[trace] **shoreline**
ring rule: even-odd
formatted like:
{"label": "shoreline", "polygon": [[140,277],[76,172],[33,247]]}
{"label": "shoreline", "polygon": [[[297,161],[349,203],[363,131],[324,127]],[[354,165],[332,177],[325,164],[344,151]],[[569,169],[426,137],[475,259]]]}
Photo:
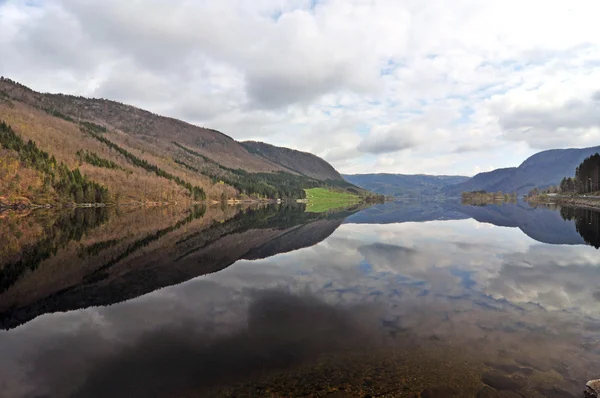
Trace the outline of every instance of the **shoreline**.
{"label": "shoreline", "polygon": [[564,206],[573,207],[591,210],[600,210],[600,198],[587,198],[578,196],[576,197],[560,197],[554,198],[550,197],[546,197],[541,200],[533,199],[526,200],[527,203],[533,204],[552,204]]}
{"label": "shoreline", "polygon": [[228,206],[244,206],[274,204],[281,204],[287,202],[297,203],[296,200],[260,199],[229,199],[225,202],[214,200],[183,202],[158,202],[154,201],[140,202],[112,203],[66,203],[38,204],[27,201],[21,201],[12,203],[0,202],[0,214],[7,211],[24,212],[29,210],[46,209],[63,210],[67,209],[88,208],[114,207],[131,208],[145,208],[171,206],[193,206],[198,205],[215,206],[224,204]]}

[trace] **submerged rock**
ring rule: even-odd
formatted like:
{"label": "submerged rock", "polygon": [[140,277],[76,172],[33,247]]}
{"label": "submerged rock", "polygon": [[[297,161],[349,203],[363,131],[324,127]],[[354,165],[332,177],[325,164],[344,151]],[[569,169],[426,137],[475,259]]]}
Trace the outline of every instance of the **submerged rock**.
{"label": "submerged rock", "polygon": [[586,385],[586,388],[585,393],[587,398],[600,398],[600,379],[596,380],[589,381]]}
{"label": "submerged rock", "polygon": [[504,390],[498,392],[498,398],[523,398],[523,396],[522,395],[518,393],[513,391]]}
{"label": "submerged rock", "polygon": [[498,394],[496,390],[489,386],[485,386],[481,388],[477,394],[476,398],[498,398]]}
{"label": "submerged rock", "polygon": [[429,388],[425,390],[421,393],[421,398],[451,398],[457,396],[458,392],[457,390],[451,387],[443,386],[439,386],[437,387]]}
{"label": "submerged rock", "polygon": [[510,375],[523,370],[525,369],[529,369],[530,368],[525,368],[518,365],[510,364],[499,363],[485,362],[486,365]]}
{"label": "submerged rock", "polygon": [[530,367],[536,369],[541,372],[547,372],[551,370],[551,366],[543,359],[526,356],[523,356],[516,359],[516,362],[522,365]]}
{"label": "submerged rock", "polygon": [[548,398],[581,398],[580,393],[576,394],[565,390],[556,386],[538,386],[535,390],[542,394],[543,397]]}
{"label": "submerged rock", "polygon": [[521,388],[523,384],[521,379],[510,378],[506,376],[496,372],[486,372],[482,377],[483,383],[496,389],[501,390],[517,390]]}

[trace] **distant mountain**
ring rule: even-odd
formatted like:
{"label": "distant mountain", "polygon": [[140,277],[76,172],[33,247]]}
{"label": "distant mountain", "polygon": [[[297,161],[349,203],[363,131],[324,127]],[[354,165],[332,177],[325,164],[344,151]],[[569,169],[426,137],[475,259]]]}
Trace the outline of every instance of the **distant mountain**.
{"label": "distant mountain", "polygon": [[461,176],[450,176],[442,175],[438,176],[432,175],[415,175],[393,174],[382,173],[378,174],[365,174],[343,175],[344,178],[349,182],[360,187],[380,194],[392,196],[414,196],[429,195],[437,193],[442,187],[461,183],[470,179],[469,177]]}
{"label": "distant mountain", "polygon": [[[458,195],[466,191],[485,190],[491,192],[496,192],[500,190],[505,191],[506,183],[508,181],[512,181],[515,177],[517,168],[505,168],[494,170],[493,171],[480,173],[459,184],[447,186],[442,189],[443,192]],[[507,192],[513,192],[511,191],[506,191]]]}
{"label": "distant mountain", "polygon": [[246,141],[240,143],[248,152],[261,157],[286,169],[291,172],[296,173],[320,180],[343,180],[342,176],[329,163],[315,155],[308,153],[255,141]]}
{"label": "distant mountain", "polygon": [[587,148],[575,149],[557,149],[540,152],[526,159],[518,168],[506,168],[478,174],[464,182],[443,188],[444,193],[450,195],[459,195],[463,192],[477,190],[512,192],[523,194],[534,188],[546,188],[552,185],[558,185],[563,177],[573,177],[577,166],[586,158],[600,151],[600,146]]}

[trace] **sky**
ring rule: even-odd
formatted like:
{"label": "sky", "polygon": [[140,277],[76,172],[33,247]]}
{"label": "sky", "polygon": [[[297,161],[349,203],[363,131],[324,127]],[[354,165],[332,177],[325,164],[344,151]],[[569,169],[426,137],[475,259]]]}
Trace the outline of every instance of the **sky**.
{"label": "sky", "polygon": [[0,74],[37,90],[111,99],[224,132],[238,140],[257,140],[318,154],[343,173],[472,174],[502,167],[517,166],[529,156],[544,149],[600,146],[600,0],[547,1],[543,0],[189,0],[0,0]]}

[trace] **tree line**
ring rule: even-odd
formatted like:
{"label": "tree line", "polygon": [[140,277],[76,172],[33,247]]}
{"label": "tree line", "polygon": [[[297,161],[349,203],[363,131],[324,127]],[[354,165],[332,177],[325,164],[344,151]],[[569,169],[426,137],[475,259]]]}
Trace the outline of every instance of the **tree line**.
{"label": "tree line", "polygon": [[561,181],[560,186],[561,192],[588,193],[598,191],[600,190],[599,184],[600,182],[600,154],[597,153],[587,158],[576,168],[575,177],[573,178],[565,178]]}
{"label": "tree line", "polygon": [[528,196],[535,196],[541,193],[556,193],[585,194],[600,191],[600,154],[597,153],[584,159],[576,169],[574,177],[564,177],[558,186],[552,186],[542,191],[535,189],[530,192]]}
{"label": "tree line", "polygon": [[143,159],[139,158],[128,151],[102,136],[86,128],[82,127],[82,131],[87,133],[110,148],[115,150],[133,165],[144,169],[155,174],[160,177],[173,181],[177,184],[187,189],[194,200],[205,200],[206,196],[205,192],[200,186],[194,186],[190,183],[161,169],[157,166],[150,163]]}
{"label": "tree line", "polygon": [[94,166],[103,168],[112,169],[122,170],[126,171],[126,170],[113,161],[103,158],[92,152],[85,150],[80,150],[76,152],[77,157],[83,162],[90,164]]}
{"label": "tree line", "polygon": [[263,197],[278,199],[295,198],[305,198],[305,194],[304,189],[320,187],[327,187],[331,186],[345,189],[358,195],[363,193],[354,188],[348,183],[344,181],[324,181],[318,180],[302,175],[295,175],[281,171],[274,173],[251,173],[241,169],[235,169],[226,167],[215,162],[203,155],[176,142],[173,142],[174,145],[191,155],[199,158],[205,162],[211,164],[217,171],[207,168],[201,169],[199,172],[211,178],[213,184],[221,181],[233,187],[243,195]]}
{"label": "tree line", "polygon": [[199,169],[188,164],[182,161],[177,159],[173,159],[176,164],[178,164],[191,171],[199,173]]}
{"label": "tree line", "polygon": [[47,152],[40,150],[32,140],[24,141],[21,136],[14,131],[4,120],[0,124],[0,145],[6,149],[14,151],[18,154],[20,162],[26,167],[32,168],[41,173],[43,177],[43,184],[47,187],[52,187],[61,198],[71,200],[77,203],[106,203],[109,199],[109,194],[107,188],[89,179],[82,175],[78,168],[71,170],[62,162],[58,163],[54,156],[50,156]]}

